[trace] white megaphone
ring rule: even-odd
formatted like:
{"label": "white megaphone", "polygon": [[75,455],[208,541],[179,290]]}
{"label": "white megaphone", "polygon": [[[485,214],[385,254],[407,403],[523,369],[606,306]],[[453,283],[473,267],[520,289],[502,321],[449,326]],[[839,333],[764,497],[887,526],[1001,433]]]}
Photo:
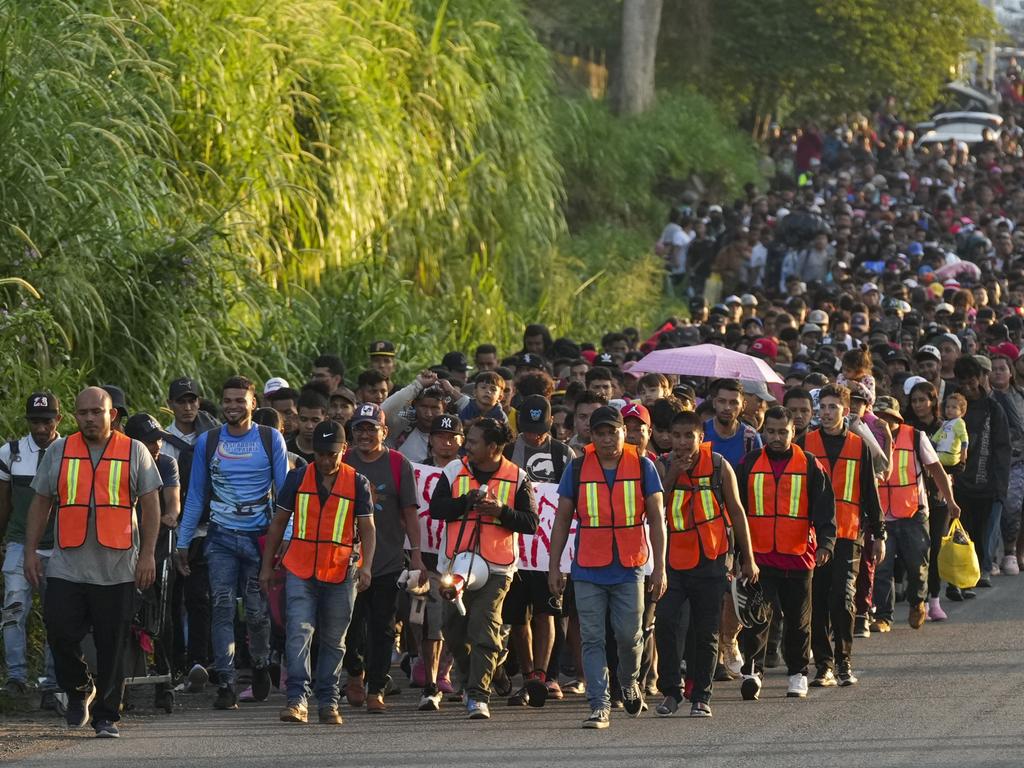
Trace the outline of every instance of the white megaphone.
{"label": "white megaphone", "polygon": [[479,555],[473,552],[460,552],[452,561],[448,570],[442,578],[440,591],[443,598],[454,603],[461,616],[466,614],[466,609],[462,599],[465,590],[475,591],[481,588],[487,580],[489,573],[488,563]]}

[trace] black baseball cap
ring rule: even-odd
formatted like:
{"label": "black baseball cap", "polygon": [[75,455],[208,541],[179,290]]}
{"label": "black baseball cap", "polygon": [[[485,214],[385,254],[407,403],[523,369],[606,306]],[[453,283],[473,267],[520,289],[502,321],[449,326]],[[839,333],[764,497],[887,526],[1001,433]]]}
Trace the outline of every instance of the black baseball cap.
{"label": "black baseball cap", "polygon": [[173,381],[170,385],[169,390],[168,399],[172,401],[176,401],[188,395],[200,397],[199,387],[195,381],[189,377],[183,377]]}
{"label": "black baseball cap", "polygon": [[452,372],[464,373],[468,371],[470,367],[466,355],[458,351],[445,354],[440,365]]}
{"label": "black baseball cap", "polygon": [[371,343],[369,347],[369,354],[372,356],[376,355],[393,357],[396,353],[395,345],[391,342],[386,340],[379,340]]}
{"label": "black baseball cap", "polygon": [[516,368],[539,369],[543,370],[545,367],[545,360],[539,355],[531,353],[523,353],[518,359],[516,363]]}
{"label": "black baseball cap", "polygon": [[430,429],[430,434],[441,433],[449,433],[455,435],[464,435],[463,425],[461,420],[458,416],[447,414],[444,414],[434,417]]}
{"label": "black baseball cap", "polygon": [[363,423],[372,423],[382,427],[385,426],[385,415],[379,406],[374,403],[363,403],[358,405],[353,415],[349,421],[349,425],[354,428],[357,425]]}
{"label": "black baseball cap", "polygon": [[596,356],[593,365],[596,366],[614,368],[619,367],[610,353],[601,353]]}
{"label": "black baseball cap", "polygon": [[112,408],[117,410],[122,418],[126,418],[128,413],[125,393],[121,388],[115,385],[102,385],[101,388],[108,393],[111,399]]}
{"label": "black baseball cap", "polygon": [[602,425],[610,425],[614,427],[624,427],[624,422],[621,414],[619,410],[611,406],[601,406],[593,412],[590,418],[590,428],[593,430]]}
{"label": "black baseball cap", "polygon": [[552,423],[551,409],[549,401],[543,395],[531,395],[523,399],[517,410],[517,425],[520,431],[533,434],[543,434],[550,430]]}
{"label": "black baseball cap", "polygon": [[346,441],[344,429],[338,422],[331,420],[325,420],[315,426],[311,440],[314,453],[338,453],[346,446]]}
{"label": "black baseball cap", "polygon": [[31,419],[50,419],[59,417],[59,413],[60,407],[58,398],[50,392],[38,392],[30,395],[26,403],[25,417]]}
{"label": "black baseball cap", "polygon": [[142,412],[134,415],[126,421],[124,427],[125,433],[128,437],[146,444],[154,443],[158,440],[165,439],[169,436],[161,427],[154,417],[147,413]]}

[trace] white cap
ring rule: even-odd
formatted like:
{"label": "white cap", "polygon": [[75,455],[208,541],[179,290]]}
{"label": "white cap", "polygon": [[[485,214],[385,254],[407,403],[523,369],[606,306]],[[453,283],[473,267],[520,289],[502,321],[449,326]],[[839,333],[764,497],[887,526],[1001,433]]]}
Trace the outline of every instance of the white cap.
{"label": "white cap", "polygon": [[952,315],[955,311],[954,307],[949,303],[943,302],[936,306],[935,312],[936,314],[943,311],[949,312]]}
{"label": "white cap", "polygon": [[874,291],[879,292],[878,285],[872,282],[863,284],[861,291],[862,295]]}
{"label": "white cap", "polygon": [[283,377],[274,377],[267,380],[264,386],[263,392],[264,396],[268,395],[280,389],[290,387],[289,383]]}
{"label": "white cap", "polygon": [[932,345],[924,345],[916,351],[914,357],[917,359],[924,355],[930,356],[937,361],[941,361],[941,355],[938,349]]}
{"label": "white cap", "polygon": [[909,396],[912,388],[918,384],[927,382],[927,380],[920,376],[911,376],[904,381],[904,394]]}
{"label": "white cap", "polygon": [[946,333],[939,337],[940,341],[948,341],[954,344],[958,351],[962,351],[962,344],[960,339],[955,335],[951,333]]}
{"label": "white cap", "polygon": [[741,304],[744,306],[758,306],[758,299],[753,295],[748,293],[744,294],[740,297]]}
{"label": "white cap", "polygon": [[724,299],[723,303],[727,305],[730,304],[742,304],[740,297],[736,295],[729,295]]}

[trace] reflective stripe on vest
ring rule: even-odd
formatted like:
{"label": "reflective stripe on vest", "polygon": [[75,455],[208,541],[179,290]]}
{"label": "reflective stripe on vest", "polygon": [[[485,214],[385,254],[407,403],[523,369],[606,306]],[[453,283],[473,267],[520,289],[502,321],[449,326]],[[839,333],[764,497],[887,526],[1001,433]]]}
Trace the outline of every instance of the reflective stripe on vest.
{"label": "reflective stripe on vest", "polygon": [[835,496],[837,537],[842,539],[857,540],[860,530],[860,482],[861,460],[863,453],[863,441],[859,436],[847,430],[843,446],[834,465],[828,460],[819,429],[808,433],[804,441],[804,446],[807,451],[818,458],[830,479]]}
{"label": "reflective stripe on vest", "polygon": [[810,530],[809,507],[806,485],[810,462],[806,453],[796,444],[791,446],[792,454],[780,477],[776,480],[766,449],[761,450],[749,474],[747,485],[747,508],[754,511],[747,519],[754,553],[759,554],[775,553],[791,555],[803,555],[807,550]]}
{"label": "reflective stripe on vest", "polygon": [[108,549],[127,550],[133,546],[132,525],[134,504],[130,492],[132,440],[120,432],[113,431],[95,468],[87,445],[80,431],[65,440],[58,481],[57,542],[62,549],[82,547],[86,540],[91,506],[95,511],[95,529],[97,542]]}
{"label": "reflective stripe on vest", "polygon": [[626,567],[638,567],[647,562],[649,552],[644,525],[644,498],[642,488],[642,466],[635,446],[625,444],[616,471],[614,482],[610,487],[593,445],[588,445],[584,452],[580,475],[580,486],[577,499],[578,535],[576,562],[583,567],[602,567],[610,565],[614,561],[613,542],[620,563]]}
{"label": "reflective stripe on vest", "polygon": [[688,570],[697,567],[701,561],[701,555],[710,560],[715,560],[729,550],[729,544],[725,517],[712,486],[715,474],[711,443],[703,443],[699,449],[697,461],[689,473],[680,472],[670,493],[668,524],[668,565],[677,570]]}
{"label": "reflective stripe on vest", "polygon": [[920,507],[917,466],[915,451],[915,428],[901,423],[894,437],[892,463],[889,475],[884,483],[879,484],[879,494],[884,512],[896,518],[909,518],[914,516]]}
{"label": "reflective stripe on vest", "polygon": [[341,464],[325,504],[321,505],[315,465],[310,464],[306,468],[296,494],[291,541],[283,561],[285,568],[298,578],[307,579],[314,578],[325,583],[341,583],[346,579],[354,550],[355,534],[356,471],[348,464]]}
{"label": "reflective stripe on vest", "polygon": [[[516,534],[503,526],[497,518],[487,515],[481,516],[474,510],[469,510],[466,516],[456,523],[449,523],[446,527],[446,556],[450,559],[460,552],[477,550],[484,560],[496,566],[511,566],[516,560]],[[506,506],[513,506],[521,471],[514,463],[502,457],[498,468],[491,477],[487,484],[499,503]],[[463,458],[459,472],[453,485],[453,498],[459,498],[480,487],[469,467],[467,458]]]}

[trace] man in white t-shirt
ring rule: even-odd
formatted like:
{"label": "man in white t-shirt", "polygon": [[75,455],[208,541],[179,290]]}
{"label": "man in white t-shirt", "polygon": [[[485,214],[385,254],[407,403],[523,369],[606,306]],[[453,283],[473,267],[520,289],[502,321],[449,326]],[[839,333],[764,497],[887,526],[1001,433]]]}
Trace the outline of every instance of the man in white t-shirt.
{"label": "man in white t-shirt", "polygon": [[928,522],[928,504],[924,473],[928,472],[937,487],[939,494],[947,503],[951,520],[960,516],[960,509],[954,498],[949,477],[944,470],[928,437],[903,422],[897,401],[893,397],[883,396],[875,401],[873,412],[889,426],[892,433],[892,456],[889,474],[885,481],[879,484],[879,494],[888,536],[885,557],[877,567],[874,593],[875,619],[871,626],[871,632],[887,632],[891,630],[895,605],[894,566],[897,555],[904,561],[908,581],[906,595],[909,611],[908,622],[912,628],[919,629],[925,622],[930,541]]}

